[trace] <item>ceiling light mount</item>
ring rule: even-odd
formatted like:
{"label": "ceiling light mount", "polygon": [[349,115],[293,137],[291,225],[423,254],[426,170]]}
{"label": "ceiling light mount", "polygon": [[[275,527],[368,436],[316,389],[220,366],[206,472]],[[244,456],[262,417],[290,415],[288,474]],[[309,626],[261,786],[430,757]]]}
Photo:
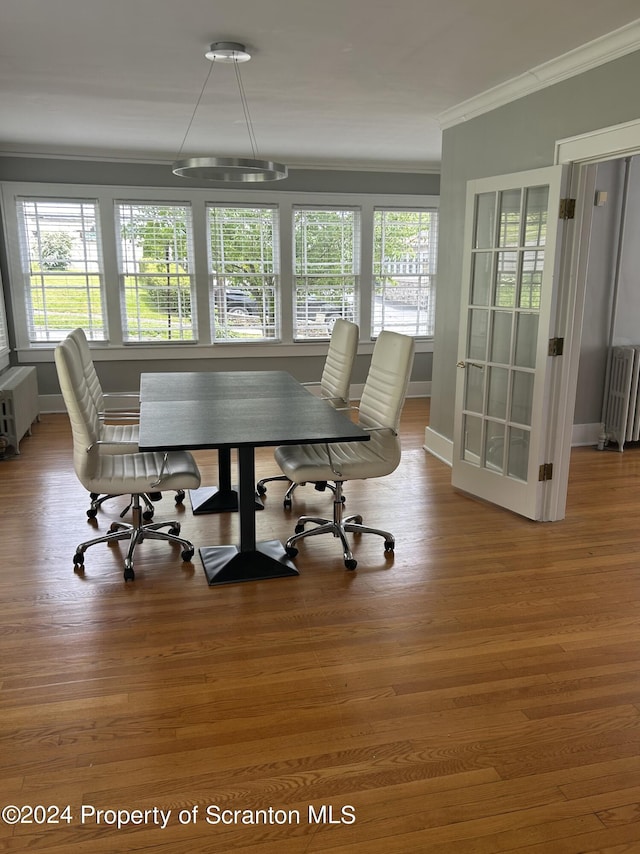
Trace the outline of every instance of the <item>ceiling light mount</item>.
{"label": "ceiling light mount", "polygon": [[236,157],[196,157],[185,159],[179,159],[211,73],[212,67],[208,72],[175,162],[172,167],[173,174],[182,177],[229,182],[262,182],[282,179],[287,177],[288,171],[286,165],[257,158],[257,148],[246,97],[240,74],[239,65],[250,60],[251,55],[240,42],[213,42],[204,56],[213,63],[217,62],[234,65],[236,78],[253,156],[252,158]]}
{"label": "ceiling light mount", "polygon": [[212,62],[237,63],[243,63],[251,60],[251,54],[246,51],[245,45],[235,42],[225,42],[221,41],[210,44],[210,50],[206,52],[205,57]]}

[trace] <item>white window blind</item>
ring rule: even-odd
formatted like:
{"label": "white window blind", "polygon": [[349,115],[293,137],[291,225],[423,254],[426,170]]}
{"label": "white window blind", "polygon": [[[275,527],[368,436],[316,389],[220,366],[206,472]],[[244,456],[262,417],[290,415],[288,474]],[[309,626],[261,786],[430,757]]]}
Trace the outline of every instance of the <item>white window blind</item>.
{"label": "white window blind", "polygon": [[271,206],[263,207],[225,206],[209,205],[208,210],[210,295],[214,339],[227,341],[238,340],[272,340],[278,338],[278,306],[279,298],[277,209]]}
{"label": "white window blind", "polygon": [[187,205],[168,203],[153,204],[126,202],[117,202],[116,207],[119,242],[119,255],[123,318],[123,337],[126,342],[157,342],[161,343],[191,341],[196,337],[192,308],[194,291],[191,208]]}
{"label": "white window blind", "polygon": [[8,357],[10,350],[9,345],[7,324],[3,290],[1,276],[0,278],[0,369],[5,367],[8,363]]}
{"label": "white window blind", "polygon": [[379,209],[374,212],[374,251],[373,266],[374,280],[372,318],[373,334],[377,335],[384,329],[415,336],[430,337],[434,334],[435,300],[435,283],[438,230],[438,214],[436,210],[385,210]]}
{"label": "white window blind", "polygon": [[103,271],[97,203],[92,200],[39,199],[22,197],[17,199],[17,207],[22,269],[25,281],[25,294],[29,340],[33,343],[61,340],[72,329],[81,326],[89,339],[105,339],[105,328],[103,290]]}
{"label": "white window blind", "polygon": [[294,208],[294,273],[295,287],[294,338],[298,340],[329,337],[336,318],[343,317],[352,321],[357,318],[356,304],[359,290],[360,214],[358,210],[346,209],[303,208]]}

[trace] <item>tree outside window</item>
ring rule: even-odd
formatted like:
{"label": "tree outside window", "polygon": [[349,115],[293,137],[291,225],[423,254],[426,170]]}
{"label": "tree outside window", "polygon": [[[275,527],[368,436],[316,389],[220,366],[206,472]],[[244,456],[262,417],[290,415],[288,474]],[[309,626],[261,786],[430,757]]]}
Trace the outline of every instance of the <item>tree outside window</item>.
{"label": "tree outside window", "polygon": [[120,228],[121,274],[124,301],[125,341],[176,341],[193,340],[195,333],[192,315],[191,211],[187,205],[156,205],[120,203],[117,208]]}
{"label": "tree outside window", "polygon": [[294,212],[294,274],[295,282],[294,305],[294,339],[299,340],[329,337],[336,319],[341,318],[357,321],[357,300],[359,296],[360,218],[360,211],[351,209],[324,209],[296,208]]}

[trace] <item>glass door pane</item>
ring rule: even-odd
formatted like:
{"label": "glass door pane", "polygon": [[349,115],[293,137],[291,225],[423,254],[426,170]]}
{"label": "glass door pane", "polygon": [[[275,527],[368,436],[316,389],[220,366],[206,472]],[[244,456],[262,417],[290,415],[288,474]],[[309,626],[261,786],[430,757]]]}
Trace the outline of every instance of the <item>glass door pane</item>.
{"label": "glass door pane", "polygon": [[458,488],[532,518],[538,518],[546,488],[537,479],[548,434],[543,429],[545,391],[552,374],[548,370],[548,339],[556,304],[553,299],[553,280],[556,245],[562,225],[557,218],[562,186],[568,171],[558,166],[523,173],[475,180],[468,183],[465,235],[464,278],[461,306],[461,329],[459,341],[452,484]]}

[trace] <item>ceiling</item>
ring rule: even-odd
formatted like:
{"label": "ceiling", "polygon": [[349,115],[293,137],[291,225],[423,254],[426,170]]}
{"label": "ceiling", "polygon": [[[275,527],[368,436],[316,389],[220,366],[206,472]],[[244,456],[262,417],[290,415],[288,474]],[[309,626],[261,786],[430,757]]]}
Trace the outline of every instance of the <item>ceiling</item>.
{"label": "ceiling", "polygon": [[[638,0],[539,0],[529,3],[503,0],[54,0],[2,0],[0,11],[0,153],[82,157],[169,163],[179,155],[253,156],[233,66],[209,62],[203,55],[213,41],[243,42],[254,58],[240,68],[259,157],[298,166],[426,171],[439,169],[442,114],[459,104],[639,18]],[[211,74],[197,111],[196,106],[209,70]]]}

